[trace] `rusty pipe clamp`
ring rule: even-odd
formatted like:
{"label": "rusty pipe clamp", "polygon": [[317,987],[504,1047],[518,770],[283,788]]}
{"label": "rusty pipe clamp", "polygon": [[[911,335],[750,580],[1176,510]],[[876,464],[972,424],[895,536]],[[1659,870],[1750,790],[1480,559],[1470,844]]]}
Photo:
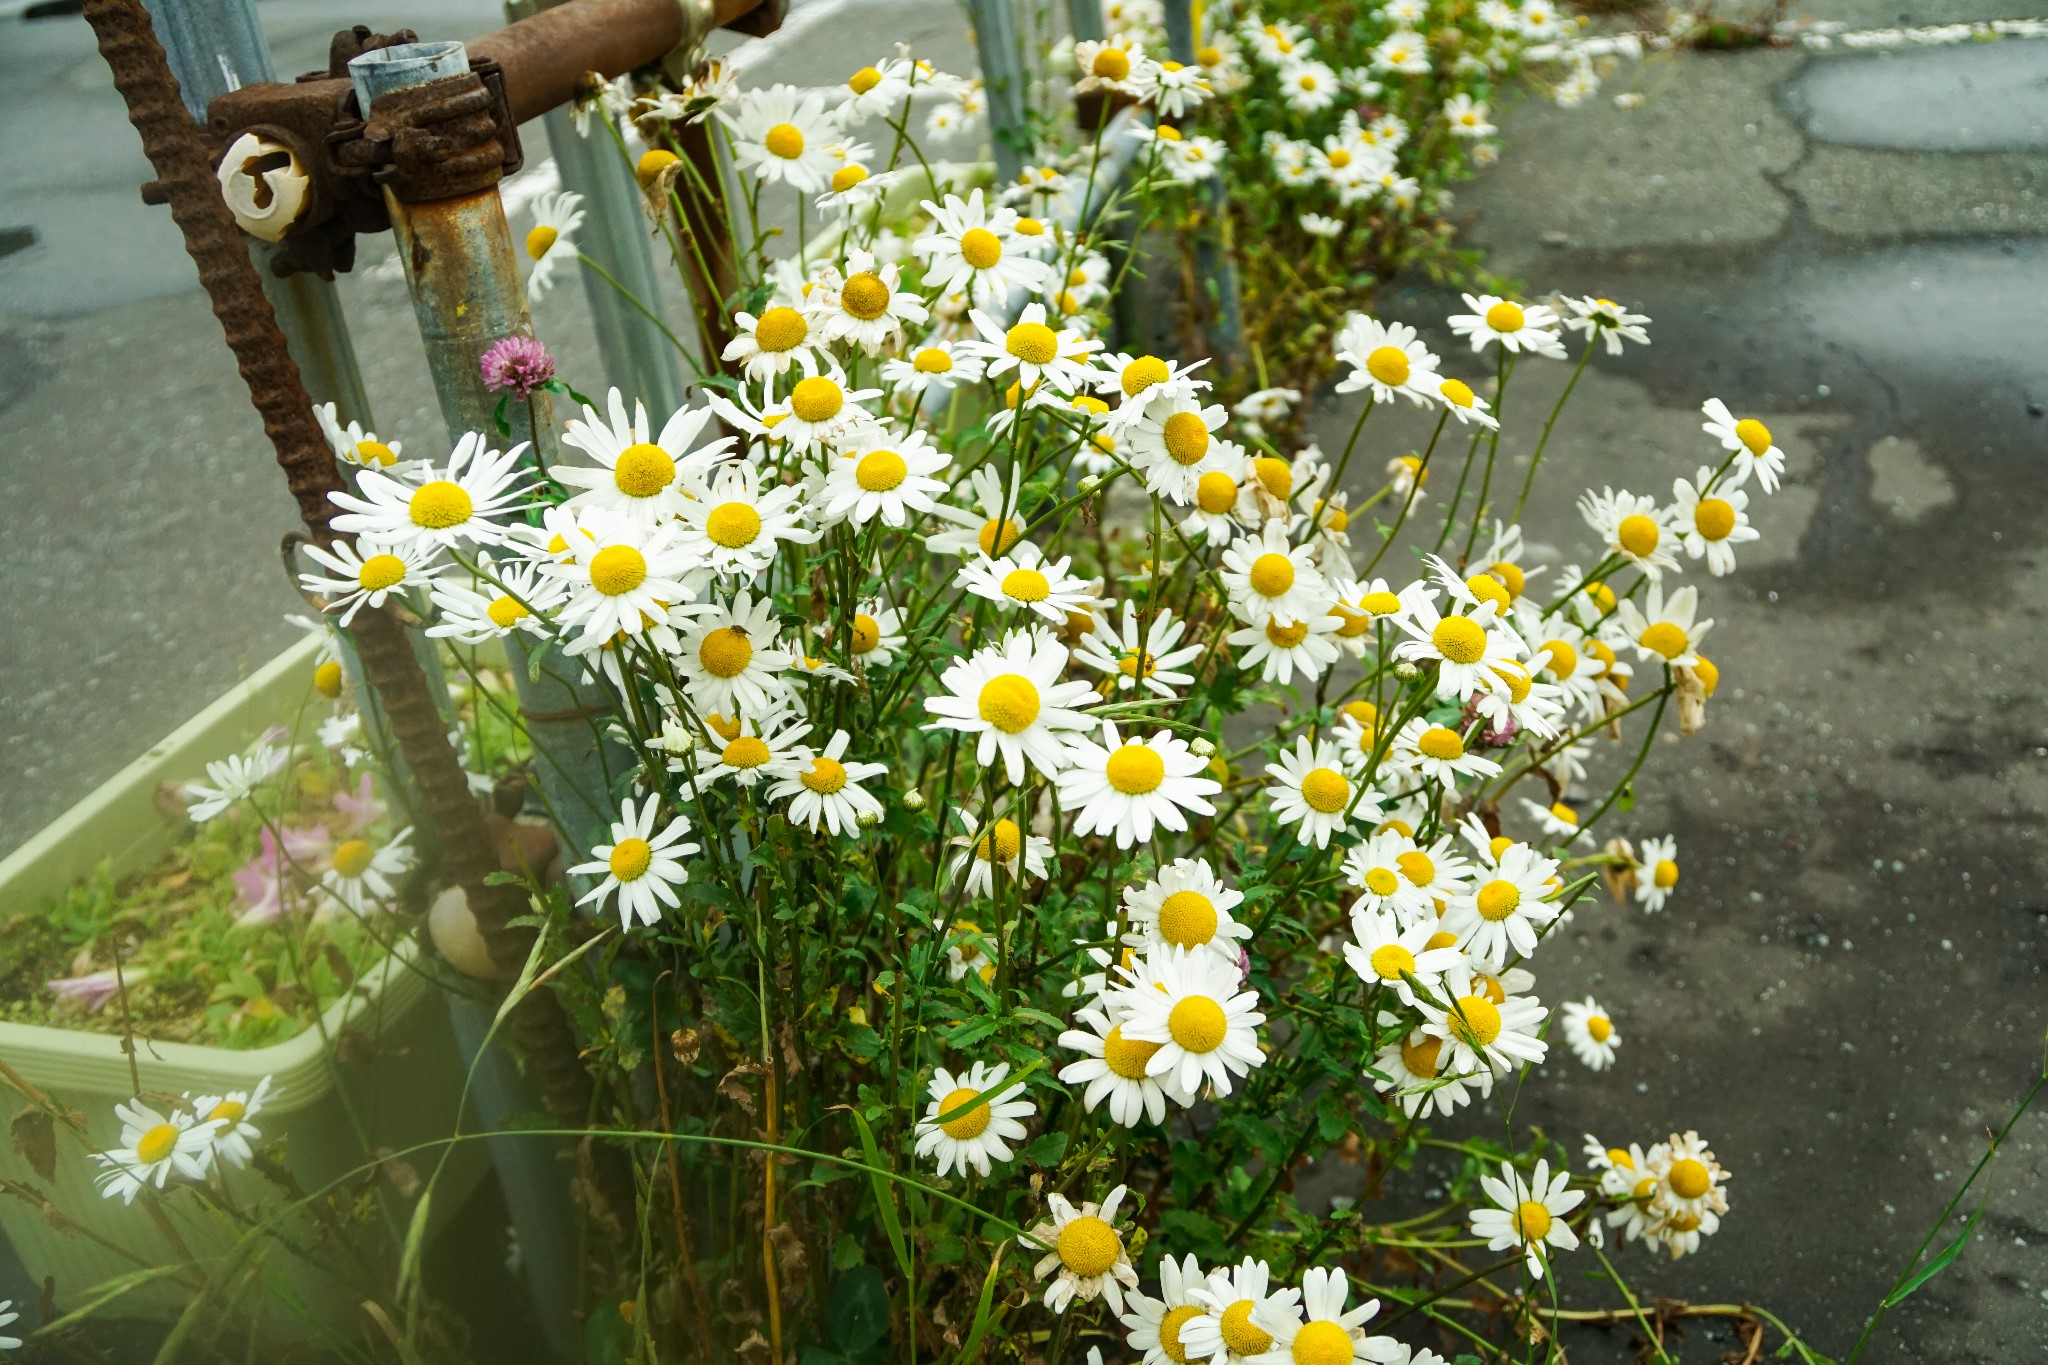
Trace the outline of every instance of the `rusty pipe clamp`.
{"label": "rusty pipe clamp", "polygon": [[[390,229],[383,190],[408,203],[485,190],[522,166],[518,125],[572,100],[592,72],[605,79],[658,64],[676,79],[687,74],[705,37],[717,26],[759,36],[779,27],[787,0],[568,0],[467,44],[467,63],[455,59],[440,77],[381,98],[367,120],[350,75],[350,62],[402,47],[410,61],[425,47],[463,52],[463,45],[419,44],[412,31],[380,35],[360,26],[335,34],[326,70],[228,92],[209,104],[206,129],[223,195],[246,232],[279,245],[270,266],[280,276],[307,271],[328,279],[353,267],[356,235]],[[158,187],[144,185],[144,200],[163,203]]]}

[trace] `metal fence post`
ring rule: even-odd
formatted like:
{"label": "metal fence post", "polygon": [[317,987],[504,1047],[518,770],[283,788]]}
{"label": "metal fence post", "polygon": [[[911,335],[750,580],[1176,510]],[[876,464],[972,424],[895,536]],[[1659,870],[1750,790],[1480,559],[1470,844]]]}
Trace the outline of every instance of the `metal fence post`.
{"label": "metal fence post", "polygon": [[[565,189],[582,195],[586,221],[582,230],[586,250],[620,286],[659,316],[662,312],[650,243],[653,228],[632,170],[625,163],[608,135],[577,136],[571,109],[560,106],[543,116],[549,146]],[[683,405],[685,391],[674,346],[658,325],[633,307],[612,284],[587,269],[581,273],[608,382],[645,401],[658,422]],[[510,0],[506,14],[515,20],[561,4],[565,0]]]}
{"label": "metal fence post", "polygon": [[967,0],[987,100],[988,116],[998,186],[1007,188],[1021,173],[1032,144],[1027,115],[1027,84],[1015,11],[1016,0]]}
{"label": "metal fence post", "polygon": [[[1206,328],[1211,352],[1219,370],[1228,375],[1241,368],[1243,345],[1239,281],[1234,261],[1227,247],[1227,188],[1224,182],[1225,169],[1220,163],[1207,182],[1207,197],[1210,222],[1198,232],[1196,240],[1196,279],[1213,283],[1213,311]],[[1195,64],[1198,39],[1190,0],[1165,0],[1164,13],[1169,58],[1186,66]]]}
{"label": "metal fence post", "polygon": [[[232,89],[276,79],[271,54],[252,0],[144,0],[188,110],[203,126],[209,102]],[[268,267],[276,247],[253,240],[249,243],[267,294],[307,388],[316,401],[333,401],[343,422],[354,420],[373,427],[370,406],[335,285],[308,273],[279,278]]]}
{"label": "metal fence post", "polygon": [[1088,40],[1100,41],[1107,35],[1099,0],[1068,0],[1069,19],[1072,35],[1077,41]]}

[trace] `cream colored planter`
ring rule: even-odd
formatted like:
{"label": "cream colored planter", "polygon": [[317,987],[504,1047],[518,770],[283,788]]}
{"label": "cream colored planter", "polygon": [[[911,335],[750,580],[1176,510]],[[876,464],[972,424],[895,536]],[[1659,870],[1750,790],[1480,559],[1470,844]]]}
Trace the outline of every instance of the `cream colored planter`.
{"label": "cream colored planter", "polygon": [[[267,1074],[276,1094],[256,1123],[308,1194],[367,1162],[371,1149],[397,1150],[452,1133],[465,1071],[440,990],[410,963],[419,956],[409,947],[368,972],[352,994],[327,1009],[321,1027],[271,1047],[243,1051],[138,1039],[136,1064],[144,1093],[170,1096],[250,1089]],[[272,724],[289,724],[306,703],[318,641],[309,641],[287,651],[119,773],[0,864],[0,917],[34,913],[105,860],[117,877],[145,870],[172,848],[182,819],[158,808],[159,785],[204,775],[204,763],[241,750]],[[96,1143],[112,1146],[120,1135],[111,1107],[132,1094],[129,1060],[116,1036],[0,1022],[0,1059],[59,1103],[84,1114]],[[0,1226],[36,1283],[55,1277],[59,1311],[77,1307],[94,1285],[134,1270],[136,1263],[82,1234],[59,1232],[29,1204],[0,1194]],[[174,1257],[142,1209],[100,1199],[92,1184],[96,1163],[60,1132],[55,1182],[46,1186],[13,1151],[0,1158],[0,1169],[43,1190],[66,1217],[151,1265],[168,1264]],[[353,1336],[361,1316],[335,1280],[273,1247],[264,1264],[312,1311]],[[225,1250],[233,1238],[188,1195],[173,1193],[163,1203],[198,1257]],[[433,1199],[437,1214],[452,1214],[487,1167],[482,1143],[460,1147]],[[167,1316],[181,1309],[189,1295],[166,1279],[124,1297],[108,1310],[118,1316]],[[244,1208],[282,1203],[275,1186],[246,1171],[233,1187]],[[265,1302],[276,1330],[296,1336],[276,1294],[260,1292],[242,1298],[244,1308]],[[0,1082],[0,1120],[11,1120],[25,1101]],[[388,1202],[401,1230],[411,1206],[395,1196]],[[430,1154],[416,1162],[423,1177],[433,1169]]]}

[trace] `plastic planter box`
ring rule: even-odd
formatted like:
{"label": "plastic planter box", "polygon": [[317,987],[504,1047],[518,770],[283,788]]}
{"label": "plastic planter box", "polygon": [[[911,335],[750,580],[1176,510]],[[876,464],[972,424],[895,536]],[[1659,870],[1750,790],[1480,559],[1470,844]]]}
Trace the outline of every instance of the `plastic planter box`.
{"label": "plastic planter box", "polygon": [[[278,1045],[246,1051],[137,1039],[137,1063],[144,1095],[243,1091],[272,1075],[275,1095],[256,1124],[308,1194],[368,1161],[370,1149],[397,1150],[453,1132],[465,1071],[441,990],[405,962],[417,955],[409,948],[366,973],[352,994],[327,1009],[322,1025]],[[158,808],[159,785],[203,776],[205,762],[239,751],[273,724],[288,723],[301,711],[318,647],[310,640],[282,654],[111,779],[0,863],[0,917],[34,913],[105,860],[117,878],[147,869],[174,845],[182,818]],[[59,1103],[84,1114],[95,1142],[111,1146],[120,1136],[111,1106],[132,1093],[130,1066],[118,1036],[0,1022],[0,1059]],[[169,1264],[173,1256],[143,1210],[100,1198],[92,1183],[97,1164],[60,1130],[55,1181],[46,1185],[12,1149],[0,1156],[0,1169],[45,1191],[64,1216],[151,1264]],[[91,1287],[135,1269],[135,1263],[78,1233],[59,1232],[26,1202],[0,1194],[0,1227],[36,1285],[54,1276],[60,1311],[77,1307]],[[337,1282],[275,1246],[264,1255],[265,1273],[313,1313],[354,1335],[360,1316]],[[488,1166],[482,1143],[459,1146],[434,1194],[435,1213],[452,1215]],[[187,1194],[164,1203],[197,1258],[226,1249],[233,1238]],[[168,1277],[122,1297],[104,1311],[122,1317],[170,1317],[183,1308],[189,1294]],[[277,1188],[252,1171],[237,1175],[234,1193],[243,1206],[281,1204]],[[9,1121],[26,1102],[0,1081],[0,1121]],[[271,1331],[292,1335],[292,1316],[276,1310],[265,1314]],[[411,1204],[394,1197],[391,1211],[402,1233]],[[276,1297],[260,1289],[239,1300],[249,1310]],[[414,1163],[422,1179],[432,1171],[433,1153]]]}

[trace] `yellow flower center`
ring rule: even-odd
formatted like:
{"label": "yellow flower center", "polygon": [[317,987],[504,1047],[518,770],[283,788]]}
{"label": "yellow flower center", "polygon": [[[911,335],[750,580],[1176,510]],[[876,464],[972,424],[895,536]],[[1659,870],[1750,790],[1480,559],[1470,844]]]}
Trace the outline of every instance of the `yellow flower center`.
{"label": "yellow flower center", "polygon": [[1306,803],[1319,813],[1330,814],[1340,812],[1350,804],[1351,784],[1342,774],[1331,768],[1315,768],[1304,775],[1301,781],[1301,792]]}
{"label": "yellow flower center", "polygon": [[1180,411],[1167,416],[1162,427],[1162,438],[1166,451],[1175,462],[1183,466],[1191,466],[1202,460],[1210,448],[1210,434],[1200,415],[1194,412]]}
{"label": "yellow flower center", "polygon": [[1504,609],[1511,603],[1511,596],[1503,582],[1490,574],[1481,573],[1468,578],[1464,581],[1468,589],[1479,602],[1491,601],[1498,607]]}
{"label": "yellow flower center", "polygon": [[1401,1056],[1404,1067],[1412,1074],[1423,1079],[1432,1079],[1436,1074],[1443,1040],[1426,1034],[1413,1041],[1404,1041],[1401,1046]]}
{"label": "yellow flower center", "polygon": [[1154,385],[1167,381],[1170,375],[1169,366],[1157,356],[1145,355],[1137,358],[1123,368],[1120,378],[1120,387],[1127,397],[1135,397]]}
{"label": "yellow flower center", "polygon": [[1463,408],[1470,408],[1474,406],[1475,395],[1470,386],[1458,379],[1445,379],[1440,386],[1440,394],[1450,404]]}
{"label": "yellow flower center", "polygon": [[715,713],[708,713],[704,718],[708,727],[723,740],[728,742],[740,736],[742,722],[736,717],[728,717]]}
{"label": "yellow flower center", "polygon": [[[1156,671],[1157,663],[1156,659],[1143,651],[1123,655],[1118,662],[1118,669],[1123,676],[1135,679],[1141,676],[1149,677]],[[1092,627],[1092,617],[1087,625]]]}
{"label": "yellow flower center", "polygon": [[1442,761],[1456,760],[1464,755],[1465,746],[1458,732],[1442,726],[1432,726],[1417,739],[1417,750],[1425,756]]}
{"label": "yellow flower center", "polygon": [[1269,598],[1278,598],[1292,589],[1296,578],[1295,566],[1287,555],[1269,552],[1261,555],[1252,563],[1248,575],[1249,586],[1259,595]]}
{"label": "yellow flower center", "polygon": [[[1447,931],[1440,930],[1431,935],[1425,944],[1426,951],[1457,946],[1458,940],[1456,935]],[[1445,904],[1441,901],[1437,901],[1437,913],[1440,919]]]}
{"label": "yellow flower center", "polygon": [[992,556],[1004,554],[1017,543],[1022,533],[1022,527],[1013,519],[991,519],[985,523],[978,536],[977,541],[983,553]]}
{"label": "yellow flower center", "polygon": [[[1352,157],[1349,151],[1341,147],[1328,151],[1326,158],[1328,165],[1335,169],[1342,169],[1351,165]],[[1403,357],[1402,379],[1406,377],[1405,357]],[[1389,383],[1398,383],[1402,380],[1385,380]],[[1370,358],[1367,367],[1372,367]]]}
{"label": "yellow flower center", "polygon": [[1013,230],[1019,235],[1035,237],[1045,235],[1045,226],[1041,221],[1035,218],[1027,217],[1020,217],[1015,224]]}
{"label": "yellow flower center", "polygon": [[677,163],[679,159],[675,154],[665,149],[655,148],[643,153],[636,163],[636,176],[642,185],[652,184],[668,167]]}
{"label": "yellow flower center", "polygon": [[1561,639],[1554,639],[1541,646],[1548,656],[1547,670],[1560,679],[1569,678],[1576,672],[1578,661],[1577,652],[1570,644]]}
{"label": "yellow flower center", "polygon": [[1773,443],[1771,431],[1762,423],[1754,419],[1742,419],[1736,423],[1735,432],[1738,439],[1753,455],[1762,456],[1770,449]]}
{"label": "yellow flower center", "polygon": [[1196,56],[1199,63],[1204,66],[1213,67],[1223,63],[1224,55],[1221,49],[1213,45],[1205,45],[1197,50]]}
{"label": "yellow flower center", "polygon": [[1050,583],[1046,576],[1038,570],[1027,568],[1018,568],[1006,574],[1001,585],[1003,593],[1015,601],[1029,603],[1045,601],[1050,596]]}
{"label": "yellow flower center", "polygon": [[991,853],[1005,863],[1014,862],[1022,849],[1022,837],[1020,828],[1014,821],[1004,818],[998,820],[990,833],[984,833],[975,845],[975,856],[984,861],[993,861]]}
{"label": "yellow flower center", "polygon": [[1011,327],[1006,335],[1006,351],[1029,365],[1045,366],[1058,356],[1058,336],[1050,327],[1042,323],[1024,322]]}
{"label": "yellow flower center", "polygon": [[994,233],[985,228],[976,227],[967,230],[961,236],[959,246],[962,257],[971,268],[978,270],[986,270],[996,265],[1002,255],[1002,244]]}
{"label": "yellow flower center", "polygon": [[1332,1320],[1314,1320],[1299,1328],[1291,1349],[1291,1358],[1295,1365],[1349,1365],[1355,1358],[1354,1339],[1342,1325]]}
{"label": "yellow flower center", "polygon": [[1660,539],[1660,530],[1655,520],[1640,514],[1633,514],[1622,519],[1617,529],[1617,542],[1623,551],[1638,558],[1648,557],[1655,551]]}
{"label": "yellow flower center", "polygon": [[361,839],[350,839],[338,846],[332,856],[332,865],[335,872],[344,878],[352,880],[359,878],[371,865],[374,851],[369,843]]}
{"label": "yellow flower center", "polygon": [[365,590],[372,593],[388,589],[402,582],[406,576],[406,566],[398,556],[388,553],[377,553],[363,560],[357,575],[360,586]]}
{"label": "yellow flower center", "polygon": [[1666,859],[1658,862],[1653,869],[1652,878],[1654,885],[1659,888],[1667,889],[1675,885],[1679,879],[1679,869],[1674,861]]}
{"label": "yellow flower center", "polygon": [[1511,703],[1518,704],[1525,702],[1531,690],[1532,680],[1519,664],[1512,661],[1503,661],[1492,666],[1490,671],[1506,685]]}
{"label": "yellow flower center", "polygon": [[1485,315],[1485,321],[1492,330],[1498,333],[1512,333],[1522,328],[1525,323],[1525,314],[1521,307],[1511,302],[1502,301],[1490,306]]}
{"label": "yellow flower center", "polygon": [[590,561],[589,574],[592,587],[605,596],[618,596],[636,589],[647,577],[648,567],[644,556],[635,548],[625,545],[613,545],[598,551]]}
{"label": "yellow flower center", "polygon": [[1107,1222],[1097,1216],[1083,1215],[1070,1220],[1060,1231],[1057,1240],[1057,1251],[1064,1267],[1080,1278],[1095,1278],[1109,1273],[1118,1262],[1123,1250],[1120,1238]]}
{"label": "yellow flower center", "polygon": [[1507,919],[1520,904],[1521,896],[1519,888],[1513,883],[1503,879],[1495,879],[1482,886],[1477,894],[1477,908],[1481,917],[1491,922],[1498,922]]}
{"label": "yellow flower center", "polygon": [[801,130],[789,123],[780,123],[771,127],[764,136],[764,145],[771,154],[783,159],[794,159],[802,155],[805,149],[805,139]]}
{"label": "yellow flower center", "polygon": [[1189,1359],[1181,1340],[1181,1331],[1188,1322],[1202,1315],[1201,1309],[1191,1305],[1184,1305],[1170,1309],[1162,1318],[1158,1330],[1160,1348],[1169,1360],[1182,1365]]}
{"label": "yellow flower center", "polygon": [[863,455],[855,467],[855,481],[862,490],[874,492],[890,491],[900,486],[908,475],[907,463],[899,453],[891,450],[875,450]]}
{"label": "yellow flower center", "polygon": [[708,515],[706,521],[706,533],[711,540],[724,548],[739,548],[750,544],[759,536],[762,523],[756,509],[748,503],[731,500],[716,507]]}
{"label": "yellow flower center", "polygon": [[397,461],[396,453],[386,444],[375,440],[365,440],[355,444],[355,453],[358,462],[366,466],[388,467]]}
{"label": "yellow flower center", "polygon": [[1718,498],[1708,497],[1700,499],[1694,510],[1694,521],[1696,529],[1707,540],[1717,542],[1725,539],[1736,527],[1736,511],[1730,502]]}
{"label": "yellow flower center", "polygon": [[1613,1032],[1613,1026],[1610,1020],[1602,1015],[1594,1014],[1587,1017],[1585,1023],[1588,1034],[1595,1042],[1604,1043],[1610,1038]]}
{"label": "yellow flower center", "polygon": [[879,623],[872,617],[864,613],[856,613],[852,624],[851,637],[852,651],[856,654],[867,654],[877,648],[880,641],[881,631]]}
{"label": "yellow flower center", "polygon": [[1413,884],[1420,887],[1430,885],[1435,879],[1435,868],[1431,859],[1425,854],[1415,849],[1398,854],[1395,860],[1403,875]]}
{"label": "yellow flower center", "polygon": [[1126,53],[1114,47],[1106,47],[1097,52],[1091,64],[1091,73],[1098,78],[1111,81],[1121,81],[1127,78],[1130,72],[1130,60]]}
{"label": "yellow flower center", "polygon": [[1373,378],[1383,384],[1394,387],[1405,384],[1411,376],[1411,363],[1408,356],[1401,349],[1390,346],[1381,346],[1370,353],[1366,360],[1366,368]]}
{"label": "yellow flower center", "polygon": [[1165,774],[1163,759],[1148,746],[1127,743],[1110,755],[1105,765],[1105,776],[1114,789],[1128,795],[1140,795],[1154,791],[1162,784]]}
{"label": "yellow flower center", "polygon": [[1175,1004],[1169,1016],[1169,1030],[1173,1041],[1190,1053],[1206,1054],[1215,1051],[1223,1042],[1227,1031],[1227,1019],[1224,1009],[1217,1001],[1205,996],[1189,996]]}
{"label": "yellow flower center", "polygon": [[859,163],[850,162],[836,169],[830,179],[831,189],[836,193],[842,194],[863,182],[870,176],[867,168]]}
{"label": "yellow flower center", "polygon": [[1366,887],[1373,894],[1384,897],[1392,895],[1398,890],[1399,884],[1395,872],[1383,867],[1374,867],[1367,872],[1364,879]]}
{"label": "yellow flower center", "polygon": [[827,377],[815,376],[798,381],[792,388],[790,401],[791,411],[799,420],[814,424],[828,421],[840,412],[844,401],[843,392],[837,383]]}
{"label": "yellow flower center", "polygon": [[1212,470],[1201,475],[1198,481],[1196,492],[1196,501],[1203,512],[1212,516],[1219,516],[1227,513],[1235,506],[1238,495],[1237,485],[1230,475],[1221,471]]}
{"label": "yellow flower center", "polygon": [[848,778],[845,768],[840,762],[824,755],[819,755],[813,759],[811,767],[800,775],[800,780],[804,786],[814,792],[828,795],[839,791],[846,786]]}
{"label": "yellow flower center", "polygon": [[1220,1333],[1229,1349],[1240,1357],[1249,1357],[1261,1354],[1272,1348],[1273,1338],[1251,1322],[1251,1315],[1256,1305],[1252,1299],[1241,1299],[1223,1310]]}
{"label": "yellow flower center", "polygon": [[[953,1120],[942,1122],[939,1127],[950,1137],[962,1141],[978,1137],[987,1129],[991,1120],[990,1105],[984,1104]],[[981,1092],[967,1088],[958,1088],[946,1095],[939,1103],[938,1113],[943,1115],[977,1099]]]}
{"label": "yellow flower center", "polygon": [[1184,949],[1208,944],[1219,927],[1219,915],[1209,898],[1196,891],[1182,890],[1171,894],[1163,900],[1159,914],[1158,925],[1161,936],[1169,942]]}
{"label": "yellow flower center", "polygon": [[1463,665],[1474,664],[1484,657],[1487,642],[1485,631],[1478,623],[1463,615],[1445,615],[1432,632],[1431,640],[1434,647],[1441,656],[1452,663]]}
{"label": "yellow flower center", "polygon": [[230,1099],[223,1099],[204,1116],[204,1121],[221,1121],[225,1130],[234,1128],[246,1116],[246,1107],[244,1103]]}
{"label": "yellow flower center", "polygon": [[343,671],[339,661],[329,660],[317,665],[313,677],[314,688],[322,695],[331,699],[339,697],[343,689]]}
{"label": "yellow flower center", "polygon": [[786,306],[777,306],[769,309],[758,318],[754,331],[756,343],[763,351],[785,352],[799,345],[808,337],[808,322],[796,309]]}
{"label": "yellow flower center", "polygon": [[920,350],[913,359],[913,368],[919,373],[935,375],[945,374],[952,370],[953,364],[949,354],[943,349],[932,347]]}
{"label": "yellow flower center", "polygon": [[766,743],[757,736],[743,735],[729,741],[721,751],[721,762],[726,766],[739,769],[751,769],[759,767],[769,761],[771,753]]}
{"label": "yellow flower center", "polygon": [[1707,1194],[1711,1186],[1710,1172],[1702,1162],[1691,1158],[1682,1158],[1672,1163],[1667,1178],[1673,1193],[1684,1199],[1698,1199]]}
{"label": "yellow flower center", "polygon": [[623,840],[616,845],[609,856],[608,863],[612,876],[622,883],[636,881],[645,875],[650,867],[653,854],[651,845],[644,839],[634,837]]}
{"label": "yellow flower center", "polygon": [[882,75],[876,68],[869,66],[857,70],[846,83],[855,95],[865,94],[881,82]]}
{"label": "yellow flower center", "polygon": [[1683,629],[1671,622],[1657,622],[1650,625],[1643,633],[1639,642],[1642,646],[1669,660],[1686,652],[1687,638]]}
{"label": "yellow flower center", "polygon": [[460,485],[448,480],[437,480],[424,485],[414,492],[409,501],[409,514],[414,525],[431,530],[445,529],[462,524],[470,518],[474,509],[471,497]]}
{"label": "yellow flower center", "polygon": [[1499,1036],[1503,1025],[1499,1011],[1495,1004],[1484,996],[1475,994],[1460,997],[1446,1021],[1452,1033],[1471,1047],[1480,1048],[1491,1045]]}
{"label": "yellow flower center", "polygon": [[1353,605],[1339,601],[1332,606],[1329,614],[1339,621],[1338,634],[1344,638],[1357,638],[1371,630],[1373,619],[1371,612],[1357,609]]}
{"label": "yellow flower center", "polygon": [[1309,625],[1305,622],[1298,622],[1289,626],[1280,626],[1274,618],[1270,617],[1264,632],[1268,641],[1277,648],[1290,649],[1301,644],[1309,632]]}
{"label": "yellow flower center", "polygon": [[1369,959],[1372,969],[1381,979],[1390,981],[1399,980],[1404,972],[1412,974],[1416,969],[1416,959],[1408,949],[1397,943],[1388,943],[1374,950]]}
{"label": "yellow flower center", "polygon": [[1560,801],[1552,805],[1549,809],[1549,813],[1560,822],[1575,827],[1578,823],[1578,817],[1576,811],[1566,803]]}
{"label": "yellow flower center", "polygon": [[751,662],[753,651],[750,641],[744,631],[736,627],[726,626],[708,632],[699,646],[699,663],[708,673],[721,678],[732,678],[743,672]]}
{"label": "yellow flower center", "polygon": [[1037,688],[1029,679],[1017,674],[1003,674],[990,679],[980,691],[977,708],[982,719],[1005,733],[1018,734],[1035,723],[1041,708],[1041,701]]}
{"label": "yellow flower center", "polygon": [[153,1126],[138,1140],[135,1150],[138,1161],[146,1165],[152,1165],[167,1159],[175,1149],[180,1131],[175,1125],[164,1123]]}
{"label": "yellow flower center", "polygon": [[525,238],[525,249],[532,260],[539,261],[549,252],[559,239],[559,232],[555,227],[545,224],[540,224],[531,229]]}
{"label": "yellow flower center", "polygon": [[660,445],[649,443],[636,443],[623,450],[614,465],[614,482],[619,491],[632,498],[652,497],[669,487],[676,478],[677,471],[675,461]]}
{"label": "yellow flower center", "polygon": [[888,284],[876,274],[865,272],[852,275],[841,289],[841,303],[846,312],[859,319],[866,321],[878,318],[887,311],[891,298],[891,292]]}
{"label": "yellow flower center", "polygon": [[1268,493],[1276,499],[1286,501],[1291,495],[1293,472],[1291,466],[1285,461],[1273,456],[1262,456],[1255,459],[1253,467],[1255,476]]}
{"label": "yellow flower center", "polygon": [[1148,1064],[1164,1044],[1124,1038],[1120,1024],[1111,1029],[1104,1042],[1104,1061],[1115,1074],[1126,1079],[1141,1079],[1145,1077]]}
{"label": "yellow flower center", "polygon": [[1532,1200],[1520,1203],[1515,1211],[1513,1220],[1517,1234],[1528,1244],[1541,1241],[1553,1225],[1553,1217],[1550,1211],[1544,1204]]}

